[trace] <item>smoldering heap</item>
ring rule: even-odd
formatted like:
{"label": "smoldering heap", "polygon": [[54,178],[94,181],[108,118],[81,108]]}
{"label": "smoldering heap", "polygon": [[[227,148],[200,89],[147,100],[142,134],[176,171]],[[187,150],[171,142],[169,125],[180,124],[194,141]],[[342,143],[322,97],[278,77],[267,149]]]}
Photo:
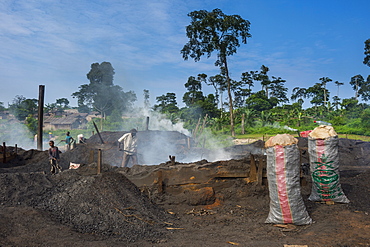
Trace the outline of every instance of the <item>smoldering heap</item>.
{"label": "smoldering heap", "polygon": [[82,233],[91,233],[117,237],[124,242],[133,242],[140,238],[150,241],[156,241],[164,234],[165,222],[170,221],[169,215],[150,201],[147,197],[142,195],[139,189],[123,175],[115,171],[116,168],[109,165],[104,165],[101,174],[96,175],[97,165],[93,163],[81,167],[77,170],[67,170],[55,175],[50,175],[47,150],[43,152],[34,150],[30,151],[20,150],[18,162],[23,162],[24,165],[5,168],[0,168],[0,185],[1,205],[6,207],[23,206],[30,207],[50,215],[52,219],[69,226]]}

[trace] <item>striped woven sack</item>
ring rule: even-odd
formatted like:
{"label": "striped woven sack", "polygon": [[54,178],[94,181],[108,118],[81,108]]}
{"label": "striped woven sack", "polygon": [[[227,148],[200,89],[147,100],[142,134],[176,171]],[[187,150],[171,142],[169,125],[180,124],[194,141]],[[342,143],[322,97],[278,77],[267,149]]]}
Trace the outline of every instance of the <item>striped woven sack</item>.
{"label": "striped woven sack", "polygon": [[267,157],[267,175],[269,188],[270,204],[270,209],[268,217],[264,223],[286,224],[291,223],[291,224],[302,225],[311,224],[312,220],[309,215],[304,204],[301,194],[300,181],[300,173],[299,152],[297,144],[287,146],[277,145],[266,149]]}
{"label": "striped woven sack", "polygon": [[310,163],[310,167],[312,182],[312,189],[308,200],[315,201],[330,201],[342,203],[349,203],[349,201],[341,188],[339,172],[338,140],[337,136],[333,136],[325,139],[317,139],[310,137],[308,139],[308,148]]}

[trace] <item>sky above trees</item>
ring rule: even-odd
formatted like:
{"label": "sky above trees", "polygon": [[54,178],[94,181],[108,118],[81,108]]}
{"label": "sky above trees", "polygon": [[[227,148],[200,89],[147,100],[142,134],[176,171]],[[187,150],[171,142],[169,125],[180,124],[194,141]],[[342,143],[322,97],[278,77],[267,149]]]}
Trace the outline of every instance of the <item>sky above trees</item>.
{"label": "sky above trees", "polygon": [[[0,72],[2,76],[0,95],[0,100],[6,107],[18,94],[28,98],[38,98],[38,85],[45,85],[45,103],[53,103],[56,99],[67,98],[72,106],[77,106],[77,99],[72,99],[71,94],[78,91],[80,85],[88,83],[87,74],[92,63],[110,62],[115,70],[114,84],[122,87],[124,91],[134,90],[138,97],[138,103],[143,102],[143,89],[149,90],[151,106],[155,104],[155,98],[166,93],[175,93],[180,106],[182,97],[186,90],[184,85],[189,77],[204,73],[210,76],[218,74],[219,70],[214,64],[215,58],[208,59],[203,56],[198,63],[192,60],[184,61],[180,52],[187,40],[185,27],[191,22],[187,14],[195,10],[211,10],[218,8],[228,15],[236,14],[251,22],[250,30],[251,36],[246,45],[242,44],[235,55],[230,57],[229,66],[231,79],[238,80],[243,72],[257,70],[264,64],[270,69],[269,74],[286,80],[285,86],[289,88],[289,95],[294,87],[309,87],[320,82],[319,78],[326,77],[345,84],[340,87],[339,98],[354,97],[354,92],[349,83],[351,77],[360,74],[365,78],[370,74],[370,67],[363,64],[365,40],[370,38],[370,16],[368,12],[370,5],[368,0],[287,1],[263,0],[259,1],[245,0],[123,0],[83,0],[75,1],[49,0],[27,1],[3,0],[0,4],[0,31],[1,35]],[[332,92],[331,96],[335,96],[337,92],[336,84],[329,82],[326,86]],[[213,93],[213,87],[203,85],[204,93]],[[260,86],[256,85],[253,91],[260,91]]]}

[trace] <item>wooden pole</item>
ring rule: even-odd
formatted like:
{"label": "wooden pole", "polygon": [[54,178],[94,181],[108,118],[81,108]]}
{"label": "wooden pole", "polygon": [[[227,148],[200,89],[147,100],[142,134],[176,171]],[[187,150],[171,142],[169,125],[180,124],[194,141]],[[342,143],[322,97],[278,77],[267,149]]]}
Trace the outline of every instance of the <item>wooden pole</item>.
{"label": "wooden pole", "polygon": [[95,128],[97,132],[102,144],[104,144],[104,142],[97,127],[94,121],[92,121]]}
{"label": "wooden pole", "polygon": [[37,142],[37,149],[39,150],[43,150],[42,140],[43,138],[43,114],[44,100],[44,96],[45,86],[43,85],[39,85],[39,91],[38,110],[38,123]]}
{"label": "wooden pole", "polygon": [[98,149],[98,155],[97,170],[97,174],[100,174],[101,173],[102,161],[102,150],[100,149]]}
{"label": "wooden pole", "polygon": [[15,153],[16,155],[18,151],[17,144],[15,144]]}
{"label": "wooden pole", "polygon": [[3,142],[3,163],[6,163],[6,144],[7,143]]}
{"label": "wooden pole", "polygon": [[94,150],[90,150],[89,160],[89,164],[93,163],[94,161]]}

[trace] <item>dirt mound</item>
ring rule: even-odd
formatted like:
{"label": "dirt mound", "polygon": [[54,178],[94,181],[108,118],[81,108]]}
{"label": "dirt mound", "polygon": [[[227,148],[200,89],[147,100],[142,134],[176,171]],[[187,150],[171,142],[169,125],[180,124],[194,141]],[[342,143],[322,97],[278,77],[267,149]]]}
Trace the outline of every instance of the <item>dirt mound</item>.
{"label": "dirt mound", "polygon": [[162,209],[155,205],[145,196],[140,192],[138,188],[123,175],[106,166],[102,168],[104,172],[99,175],[90,175],[96,173],[96,164],[82,166],[79,170],[68,170],[56,175],[46,175],[42,172],[28,173],[0,173],[0,185],[1,205],[9,207],[20,206],[25,206],[44,211],[51,215],[52,219],[65,225],[70,226],[78,232],[98,234],[117,237],[123,242],[130,242],[140,239],[146,239],[150,241],[155,241],[163,235],[164,223],[170,218]]}

